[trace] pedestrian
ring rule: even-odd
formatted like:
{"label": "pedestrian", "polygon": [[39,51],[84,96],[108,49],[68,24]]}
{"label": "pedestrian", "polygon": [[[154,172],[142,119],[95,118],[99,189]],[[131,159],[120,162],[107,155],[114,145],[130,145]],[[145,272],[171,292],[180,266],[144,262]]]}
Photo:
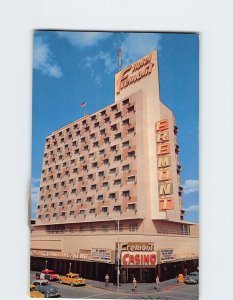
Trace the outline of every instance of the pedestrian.
{"label": "pedestrian", "polygon": [[105,276],[105,286],[108,287],[109,285],[109,275],[107,273]]}
{"label": "pedestrian", "polygon": [[134,291],[135,293],[137,286],[137,282],[135,277],[133,277],[132,286],[133,284],[132,291]]}
{"label": "pedestrian", "polygon": [[158,291],[157,292],[159,291],[160,280],[158,274],[155,280],[155,284],[156,284],[154,289]]}

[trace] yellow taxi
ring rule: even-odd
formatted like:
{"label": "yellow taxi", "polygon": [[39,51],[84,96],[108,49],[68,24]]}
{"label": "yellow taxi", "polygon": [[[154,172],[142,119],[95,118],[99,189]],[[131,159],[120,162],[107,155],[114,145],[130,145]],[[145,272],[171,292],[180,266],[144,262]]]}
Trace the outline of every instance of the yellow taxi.
{"label": "yellow taxi", "polygon": [[73,286],[82,286],[86,285],[86,280],[83,278],[78,275],[80,274],[73,273],[69,273],[64,276],[59,276],[59,283],[66,284]]}
{"label": "yellow taxi", "polygon": [[37,289],[35,285],[30,285],[30,298],[43,298],[45,297],[44,294],[40,293]]}

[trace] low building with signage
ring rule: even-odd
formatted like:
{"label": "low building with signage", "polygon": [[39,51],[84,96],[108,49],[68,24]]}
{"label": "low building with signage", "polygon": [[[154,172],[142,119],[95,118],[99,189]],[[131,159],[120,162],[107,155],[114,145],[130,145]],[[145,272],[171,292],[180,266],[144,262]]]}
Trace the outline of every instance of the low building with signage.
{"label": "low building with signage", "polygon": [[157,51],[153,51],[143,58],[117,73],[115,77],[115,102],[91,115],[87,115],[53,132],[46,138],[36,219],[31,236],[31,269],[36,270],[43,269],[45,265],[62,274],[67,273],[71,262],[71,271],[79,273],[84,277],[92,279],[103,280],[106,273],[110,273],[110,281],[116,281],[116,261],[120,256],[120,278],[122,282],[131,281],[133,275],[140,281],[154,281],[156,273],[160,275],[161,280],[175,276],[185,268],[191,271],[198,267],[198,225],[183,220],[182,191],[180,184],[180,174],[181,168],[178,157],[179,149],[177,138],[178,129],[173,112],[160,101]]}

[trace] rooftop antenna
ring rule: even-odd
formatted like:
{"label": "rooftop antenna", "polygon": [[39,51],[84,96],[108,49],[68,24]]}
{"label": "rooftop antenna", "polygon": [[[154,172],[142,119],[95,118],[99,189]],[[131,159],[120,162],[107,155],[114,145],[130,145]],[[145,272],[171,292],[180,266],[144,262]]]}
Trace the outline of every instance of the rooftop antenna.
{"label": "rooftop antenna", "polygon": [[122,51],[120,47],[118,50],[118,64],[119,72],[121,70],[122,66]]}

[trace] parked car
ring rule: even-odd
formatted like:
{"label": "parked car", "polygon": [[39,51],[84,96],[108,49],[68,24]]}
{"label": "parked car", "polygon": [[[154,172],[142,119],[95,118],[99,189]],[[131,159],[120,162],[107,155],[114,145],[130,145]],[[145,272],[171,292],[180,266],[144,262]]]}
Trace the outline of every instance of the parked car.
{"label": "parked car", "polygon": [[68,284],[72,286],[82,286],[86,285],[86,280],[83,278],[78,275],[80,274],[73,273],[69,273],[64,276],[60,276],[59,278],[59,282],[64,284]]}
{"label": "parked car", "polygon": [[40,293],[44,294],[45,298],[61,297],[61,291],[57,288],[53,286],[46,280],[34,280],[32,283],[37,289]]}
{"label": "parked car", "polygon": [[187,275],[185,278],[184,282],[187,284],[198,284],[198,279],[193,276]]}
{"label": "parked car", "polygon": [[36,278],[39,279],[43,279],[51,281],[57,281],[59,279],[59,275],[53,270],[47,269],[42,270],[40,273],[36,273]]}
{"label": "parked car", "polygon": [[197,282],[199,282],[199,272],[191,272],[189,275],[197,279]]}
{"label": "parked car", "polygon": [[44,294],[43,294],[38,291],[36,286],[34,285],[30,285],[30,298],[43,298],[45,297]]}

